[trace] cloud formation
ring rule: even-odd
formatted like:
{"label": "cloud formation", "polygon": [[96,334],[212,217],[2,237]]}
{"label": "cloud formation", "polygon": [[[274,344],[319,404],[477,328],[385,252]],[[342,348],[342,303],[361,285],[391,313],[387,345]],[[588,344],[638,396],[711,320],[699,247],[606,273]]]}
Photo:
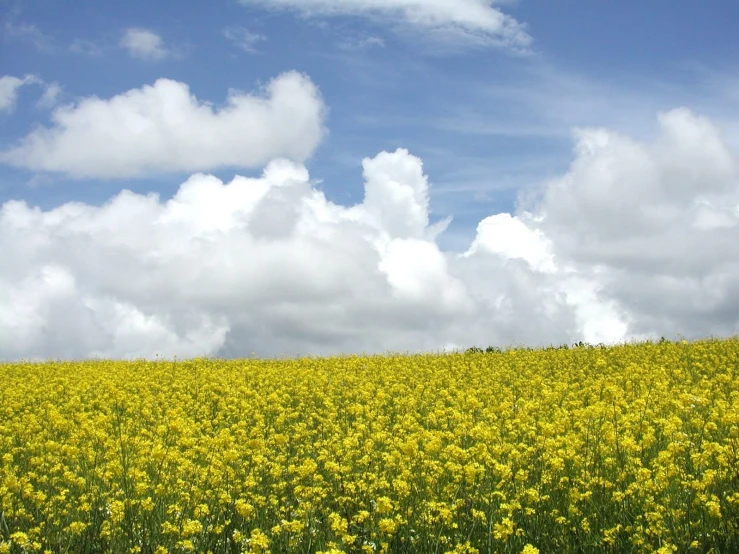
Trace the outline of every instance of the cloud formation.
{"label": "cloud formation", "polygon": [[659,138],[647,145],[603,129],[579,130],[570,171],[547,184],[515,214],[494,214],[480,222],[475,238],[465,252],[442,252],[435,240],[449,221],[429,221],[429,184],[420,160],[402,149],[363,160],[365,199],[354,207],[334,204],[315,188],[304,166],[285,160],[272,160],[259,178],[236,177],[228,184],[206,174],[192,175],[169,201],[124,191],[100,208],[72,202],[46,212],[14,200],[0,207],[0,247],[7,262],[0,267],[0,359],[163,357],[333,354],[343,352],[427,351],[476,345],[545,345],[579,341],[613,343],[633,339],[739,334],[739,168],[716,127],[709,121],[681,108],[659,115]]}
{"label": "cloud formation", "polygon": [[106,48],[93,41],[85,39],[76,38],[69,45],[68,49],[72,52],[93,58],[102,56]]}
{"label": "cloud formation", "polygon": [[32,75],[27,75],[22,78],[7,75],[0,77],[0,112],[10,112],[14,110],[17,100],[18,90],[22,87],[31,84],[37,84],[41,83],[40,79]]}
{"label": "cloud formation", "polygon": [[257,53],[256,44],[266,40],[266,36],[261,34],[252,32],[243,27],[233,26],[223,29],[223,36],[238,48],[248,53]]}
{"label": "cloud formation", "polygon": [[225,167],[243,168],[262,167],[272,158],[283,157],[301,162],[310,157],[320,142],[324,133],[325,106],[317,88],[308,77],[296,72],[286,72],[271,80],[259,95],[230,90],[225,107],[217,108],[194,97],[185,83],[161,78],[152,85],[131,90],[108,99],[89,97],[74,104],[56,107],[51,115],[53,126],[37,128],[8,150],[0,153],[0,163],[38,171],[57,172],[76,178],[132,178],[151,173],[207,171]]}
{"label": "cloud formation", "polygon": [[739,253],[735,246],[739,241],[739,167],[736,154],[730,151],[718,128],[707,119],[682,108],[658,115],[659,137],[653,144],[643,144],[604,129],[590,129],[577,131],[576,158],[567,175],[548,184],[536,211],[543,221],[531,225],[543,231],[556,247],[557,256],[570,262],[577,271],[597,267],[603,295],[611,299],[628,318],[630,333],[681,333],[691,336],[739,334]]}
{"label": "cloud formation", "polygon": [[62,91],[61,85],[57,82],[53,82],[45,85],[43,94],[36,104],[42,108],[50,108],[57,104]]}
{"label": "cloud formation", "polygon": [[156,33],[148,29],[140,28],[128,28],[123,33],[119,43],[121,47],[127,50],[132,57],[149,61],[158,61],[177,56],[176,52],[169,48],[165,47],[163,39]]}
{"label": "cloud formation", "polygon": [[16,22],[15,17],[12,16],[6,19],[2,26],[2,33],[5,38],[29,43],[33,45],[37,51],[49,53],[55,51],[56,47],[53,39],[40,30],[36,25],[20,23]]}
{"label": "cloud formation", "polygon": [[486,46],[503,46],[516,51],[525,52],[533,42],[525,26],[495,7],[493,0],[240,0],[242,4],[254,5],[274,9],[291,10],[306,16],[360,16],[395,26],[402,24],[405,28],[420,31],[426,36],[430,34],[441,40]]}

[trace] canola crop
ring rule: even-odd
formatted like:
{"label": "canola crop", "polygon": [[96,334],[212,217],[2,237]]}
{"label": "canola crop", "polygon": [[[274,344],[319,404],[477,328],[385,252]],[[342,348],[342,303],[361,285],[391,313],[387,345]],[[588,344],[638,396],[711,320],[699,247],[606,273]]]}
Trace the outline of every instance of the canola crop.
{"label": "canola crop", "polygon": [[97,361],[0,364],[0,552],[141,553],[454,553],[739,552],[739,339],[595,347],[490,353],[387,356],[284,360]]}

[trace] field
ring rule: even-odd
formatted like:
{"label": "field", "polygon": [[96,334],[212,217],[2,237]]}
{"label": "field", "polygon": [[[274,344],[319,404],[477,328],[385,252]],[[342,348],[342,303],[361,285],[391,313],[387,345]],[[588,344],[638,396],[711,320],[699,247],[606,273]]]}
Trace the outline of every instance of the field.
{"label": "field", "polygon": [[739,552],[739,339],[668,343],[417,356],[388,356],[287,360],[98,361],[0,364],[0,552],[101,552],[157,554],[181,552],[412,553]]}

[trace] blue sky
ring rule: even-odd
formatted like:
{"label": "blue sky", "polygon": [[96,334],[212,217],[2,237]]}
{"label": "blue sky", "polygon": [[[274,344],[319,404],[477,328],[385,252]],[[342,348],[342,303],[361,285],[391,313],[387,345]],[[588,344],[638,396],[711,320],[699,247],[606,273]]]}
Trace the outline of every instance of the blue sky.
{"label": "blue sky", "polygon": [[[3,43],[0,64],[5,75],[33,74],[62,86],[61,103],[92,95],[106,98],[164,77],[186,82],[197,97],[221,105],[229,88],[248,90],[291,68],[308,74],[319,88],[331,112],[326,122],[330,133],[308,164],[311,174],[324,180],[321,188],[340,204],[361,201],[361,158],[401,146],[422,157],[432,183],[432,211],[456,217],[451,229],[470,234],[483,213],[512,210],[516,189],[537,183],[565,169],[570,161],[572,126],[604,125],[640,136],[651,132],[654,109],[669,109],[701,97],[708,80],[698,69],[702,67],[721,73],[737,65],[732,29],[739,23],[739,4],[727,1],[694,2],[665,0],[643,3],[569,1],[556,3],[524,0],[500,4],[506,12],[526,24],[533,39],[531,56],[519,56],[503,48],[465,48],[450,44],[430,44],[359,17],[311,17],[233,2],[134,2],[112,3],[5,2]],[[0,200],[23,199],[47,209],[71,199],[100,204],[124,186],[138,192],[157,191],[168,198],[180,183],[168,175],[158,179],[70,181],[59,175],[45,175],[39,188],[26,186],[34,173],[2,167]],[[178,58],[153,62],[133,58],[118,44],[122,31],[131,27],[150,29],[160,35],[166,45],[182,50]],[[1,144],[8,145],[48,118],[35,104],[41,88],[20,93],[16,112],[2,116]],[[266,37],[254,45],[256,52],[245,52],[224,37],[223,30],[237,26]],[[73,51],[75,42],[100,51],[93,55]],[[380,39],[384,46],[352,44],[370,38]],[[226,178],[235,172],[224,168],[215,173]]]}
{"label": "blue sky", "polygon": [[[403,0],[315,0],[311,14],[291,0],[260,0],[201,2],[67,2],[5,0],[0,3],[0,76],[32,77],[33,82],[15,89],[13,106],[0,112],[0,151],[9,151],[36,128],[53,126],[51,114],[93,96],[106,100],[165,78],[188,85],[190,94],[220,110],[232,88],[249,94],[283,73],[294,70],[306,75],[318,90],[326,111],[322,120],[325,132],[302,162],[330,201],[347,207],[363,201],[362,160],[403,147],[423,161],[423,172],[429,177],[430,222],[453,215],[449,228],[435,240],[442,250],[464,252],[476,236],[477,224],[492,214],[516,213],[516,197],[527,190],[539,190],[572,171],[578,128],[601,128],[645,144],[659,137],[658,113],[684,107],[716,124],[728,148],[739,145],[739,60],[734,31],[739,25],[739,4],[727,0],[622,2],[516,0],[510,1],[465,0],[469,12],[504,14],[526,40],[506,44],[501,34],[469,21],[454,27],[454,2],[432,0],[428,13],[437,18],[433,27],[424,24],[417,6],[403,12]],[[172,197],[193,172],[176,166],[133,176],[80,177],[69,172],[17,166],[6,157],[0,167],[0,205],[14,199],[47,211],[72,201],[100,207],[125,188],[139,194],[159,193],[162,202]],[[237,174],[258,178],[267,162],[240,166],[218,162],[197,169],[227,182]],[[132,28],[159,39],[159,55],[154,47],[137,51],[124,38]],[[42,106],[38,101],[54,82],[59,92]],[[233,132],[253,135],[255,129],[243,128]]]}

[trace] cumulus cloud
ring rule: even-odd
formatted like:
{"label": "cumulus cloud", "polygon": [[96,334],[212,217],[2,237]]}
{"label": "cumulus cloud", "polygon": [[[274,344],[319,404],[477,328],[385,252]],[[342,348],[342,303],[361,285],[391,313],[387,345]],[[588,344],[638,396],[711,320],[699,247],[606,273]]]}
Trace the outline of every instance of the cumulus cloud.
{"label": "cumulus cloud", "polygon": [[175,51],[166,47],[162,38],[156,33],[148,29],[140,28],[128,28],[123,33],[119,43],[121,47],[127,50],[132,57],[149,61],[158,61],[177,56]]}
{"label": "cumulus cloud", "polygon": [[604,129],[586,129],[577,132],[576,158],[566,175],[547,184],[536,211],[538,219],[526,222],[547,236],[555,246],[554,252],[580,272],[587,268],[598,268],[602,296],[609,298],[625,316],[630,333],[683,333],[690,336],[739,334],[739,254],[735,246],[739,241],[739,167],[736,154],[730,151],[717,127],[707,119],[682,108],[658,115],[659,138],[652,144],[642,144]]}
{"label": "cumulus cloud", "polygon": [[482,345],[544,345],[578,341],[614,343],[634,339],[738,334],[739,330],[739,168],[712,122],[681,109],[659,115],[660,137],[647,145],[602,129],[579,130],[570,171],[545,185],[525,209],[484,218],[465,252],[441,251],[435,240],[449,221],[429,221],[429,184],[420,159],[401,149],[363,160],[364,200],[353,207],[334,204],[315,188],[304,165],[282,159],[270,161],[260,178],[235,177],[229,184],[205,173],[191,176],[169,201],[124,191],[101,207],[72,202],[46,212],[14,200],[0,208],[0,247],[7,262],[0,267],[0,358],[164,357],[333,354],[344,352],[426,351]]}
{"label": "cumulus cloud", "polygon": [[[171,200],[163,202],[154,194],[145,196],[123,191],[101,208],[73,202],[45,212],[18,201],[6,202],[0,211],[0,243],[6,263],[0,273],[0,352],[5,358],[170,356],[216,355],[227,356],[334,353],[344,351],[382,352],[388,349],[437,349],[450,344],[462,346],[471,339],[511,340],[518,326],[505,322],[521,300],[536,314],[546,302],[530,283],[538,278],[530,268],[519,266],[514,277],[499,258],[471,257],[465,267],[439,248],[433,240],[447,222],[430,224],[428,217],[428,183],[419,160],[403,149],[364,160],[365,196],[363,203],[348,207],[334,204],[314,187],[304,166],[285,160],[271,161],[260,178],[235,177],[229,184],[202,173],[190,177]],[[525,324],[530,339],[566,338],[558,312],[567,318],[567,311],[552,305],[553,320],[538,318],[539,324]],[[495,308],[500,296],[507,298],[508,307]]]}
{"label": "cumulus cloud", "polygon": [[419,31],[425,36],[430,35],[442,40],[487,46],[504,46],[516,51],[526,52],[532,41],[524,25],[495,7],[493,0],[240,0],[242,4],[256,5],[274,9],[292,10],[307,16],[361,16],[392,25],[402,24],[404,28]]}
{"label": "cumulus cloud", "polygon": [[10,149],[0,153],[0,162],[37,171],[58,172],[77,178],[115,178],[138,177],[151,173],[208,171],[224,167],[262,167],[272,158],[283,157],[302,162],[312,155],[323,136],[325,107],[317,88],[306,75],[288,71],[271,80],[259,95],[231,90],[225,106],[218,109],[194,97],[185,83],[161,78],[152,85],[132,90],[108,99],[89,97],[74,104],[57,107],[51,114],[53,125],[47,128],[37,128]]}
{"label": "cumulus cloud", "polygon": [[36,77],[32,75],[27,75],[22,78],[7,75],[0,78],[0,112],[10,112],[14,110],[17,100],[18,92],[21,87],[31,84],[39,84],[41,81]]}

